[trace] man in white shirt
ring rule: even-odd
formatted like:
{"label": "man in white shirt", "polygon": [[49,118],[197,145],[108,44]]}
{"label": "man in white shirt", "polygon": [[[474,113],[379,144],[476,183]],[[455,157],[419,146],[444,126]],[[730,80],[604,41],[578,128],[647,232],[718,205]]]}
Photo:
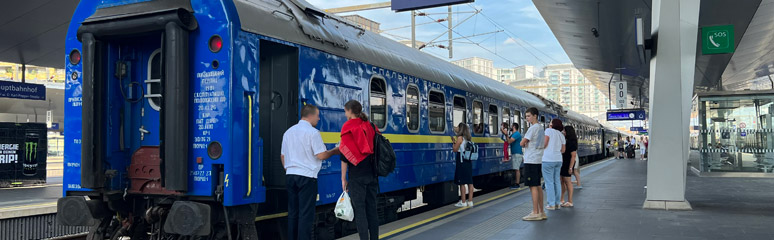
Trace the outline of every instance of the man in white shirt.
{"label": "man in white shirt", "polygon": [[533,211],[528,215],[522,219],[528,221],[547,220],[542,204],[543,202],[543,192],[541,188],[542,166],[542,160],[545,137],[545,131],[542,125],[538,121],[538,110],[533,107],[526,110],[525,116],[527,120],[531,125],[521,141],[520,145],[524,148],[524,166],[525,186],[529,186],[532,197]]}
{"label": "man in white shirt", "polygon": [[334,155],[339,154],[338,147],[327,151],[319,131],[315,128],[320,119],[318,108],[312,105],[305,105],[301,111],[301,120],[284,133],[281,149],[281,160],[286,172],[286,186],[288,193],[288,238],[293,240],[300,239],[311,239],[314,219],[316,196],[318,192],[317,176],[322,166],[322,161]]}

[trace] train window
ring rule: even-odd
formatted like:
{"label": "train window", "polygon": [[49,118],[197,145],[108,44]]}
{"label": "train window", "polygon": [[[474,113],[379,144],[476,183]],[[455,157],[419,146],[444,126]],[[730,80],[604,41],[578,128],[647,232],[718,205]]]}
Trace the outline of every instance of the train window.
{"label": "train window", "polygon": [[386,128],[387,118],[387,106],[386,97],[387,89],[386,82],[382,78],[376,77],[372,77],[370,85],[370,111],[371,115],[370,117],[371,121],[377,128],[382,129]]}
{"label": "train window", "polygon": [[509,126],[506,128],[510,129],[511,121],[512,123],[511,113],[510,109],[506,108],[503,108],[502,113],[502,123],[505,123]]}
{"label": "train window", "polygon": [[488,121],[490,135],[495,136],[493,135],[498,135],[498,131],[499,127],[498,122],[499,118],[498,113],[498,108],[496,105],[490,104],[489,107],[489,123]]}
{"label": "train window", "polygon": [[417,131],[419,128],[419,91],[416,85],[409,85],[407,89],[406,96],[406,124],[410,132],[411,131]]}
{"label": "train window", "polygon": [[442,92],[431,90],[429,94],[429,102],[428,106],[429,110],[428,118],[429,122],[429,127],[431,132],[445,132],[445,124],[446,120],[445,115],[445,98]]}
{"label": "train window", "polygon": [[147,88],[146,93],[144,97],[148,99],[148,102],[151,108],[157,111],[160,111],[162,93],[161,92],[161,55],[160,53],[161,49],[156,49],[150,56],[148,61],[148,65],[147,78],[145,81],[146,87]]}
{"label": "train window", "polygon": [[483,103],[479,101],[474,101],[473,104],[473,133],[476,134],[483,134],[484,127],[483,126],[484,121],[483,110]]}
{"label": "train window", "polygon": [[[522,123],[521,118],[521,112],[517,110],[514,110],[513,115],[514,116],[513,120],[516,124],[517,122],[522,129],[526,128],[525,127]],[[522,132],[524,132],[523,130]]]}
{"label": "train window", "polygon": [[454,96],[453,101],[454,101],[453,116],[453,127],[457,127],[461,122],[467,123],[466,118],[466,100],[464,97],[460,96]]}

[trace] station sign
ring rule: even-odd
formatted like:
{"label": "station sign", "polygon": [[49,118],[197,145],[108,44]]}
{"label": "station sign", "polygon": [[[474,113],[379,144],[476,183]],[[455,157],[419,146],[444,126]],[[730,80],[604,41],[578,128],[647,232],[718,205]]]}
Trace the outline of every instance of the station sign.
{"label": "station sign", "polygon": [[636,132],[640,132],[645,131],[644,127],[630,127],[630,131]]}
{"label": "station sign", "polygon": [[734,51],[735,40],[734,33],[734,25],[723,25],[719,26],[702,27],[702,54],[714,54],[733,53]]}
{"label": "station sign", "polygon": [[0,81],[0,97],[5,98],[12,98],[34,100],[45,100],[46,96],[46,89],[45,85],[6,81]]}
{"label": "station sign", "polygon": [[627,82],[625,81],[619,81],[615,83],[616,89],[616,107],[619,109],[625,109],[627,106],[627,93],[628,95],[627,88]]}
{"label": "station sign", "polygon": [[455,5],[455,4],[470,3],[474,2],[474,0],[420,0],[422,1],[414,0],[391,0],[391,9],[397,12],[430,8],[442,6]]}
{"label": "station sign", "polygon": [[641,120],[646,120],[647,116],[644,110],[642,109],[635,109],[631,110],[624,110],[608,111],[606,115],[607,115],[607,121],[618,121]]}

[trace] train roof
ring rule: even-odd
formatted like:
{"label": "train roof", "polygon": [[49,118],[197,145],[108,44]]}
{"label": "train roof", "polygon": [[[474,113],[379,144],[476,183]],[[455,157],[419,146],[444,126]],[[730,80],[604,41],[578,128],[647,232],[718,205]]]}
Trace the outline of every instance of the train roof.
{"label": "train roof", "polygon": [[599,123],[595,120],[585,115],[569,110],[568,110],[566,114],[567,119],[568,118],[579,122],[585,124],[592,126],[600,126],[600,123]]}
{"label": "train roof", "polygon": [[528,107],[535,107],[542,111],[556,112],[549,108],[538,98],[525,92],[470,71],[377,34],[355,26],[336,16],[329,15],[302,0],[234,0],[243,30],[306,46],[387,69],[400,72],[434,82]]}

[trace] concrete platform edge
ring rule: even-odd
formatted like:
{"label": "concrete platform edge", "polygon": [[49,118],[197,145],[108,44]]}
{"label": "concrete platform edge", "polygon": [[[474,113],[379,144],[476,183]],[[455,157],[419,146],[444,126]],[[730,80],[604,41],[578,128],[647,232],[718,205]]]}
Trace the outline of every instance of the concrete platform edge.
{"label": "concrete platform edge", "polygon": [[30,216],[40,215],[56,213],[56,203],[52,206],[36,207],[17,209],[4,211],[0,211],[0,219],[7,219],[23,217]]}

